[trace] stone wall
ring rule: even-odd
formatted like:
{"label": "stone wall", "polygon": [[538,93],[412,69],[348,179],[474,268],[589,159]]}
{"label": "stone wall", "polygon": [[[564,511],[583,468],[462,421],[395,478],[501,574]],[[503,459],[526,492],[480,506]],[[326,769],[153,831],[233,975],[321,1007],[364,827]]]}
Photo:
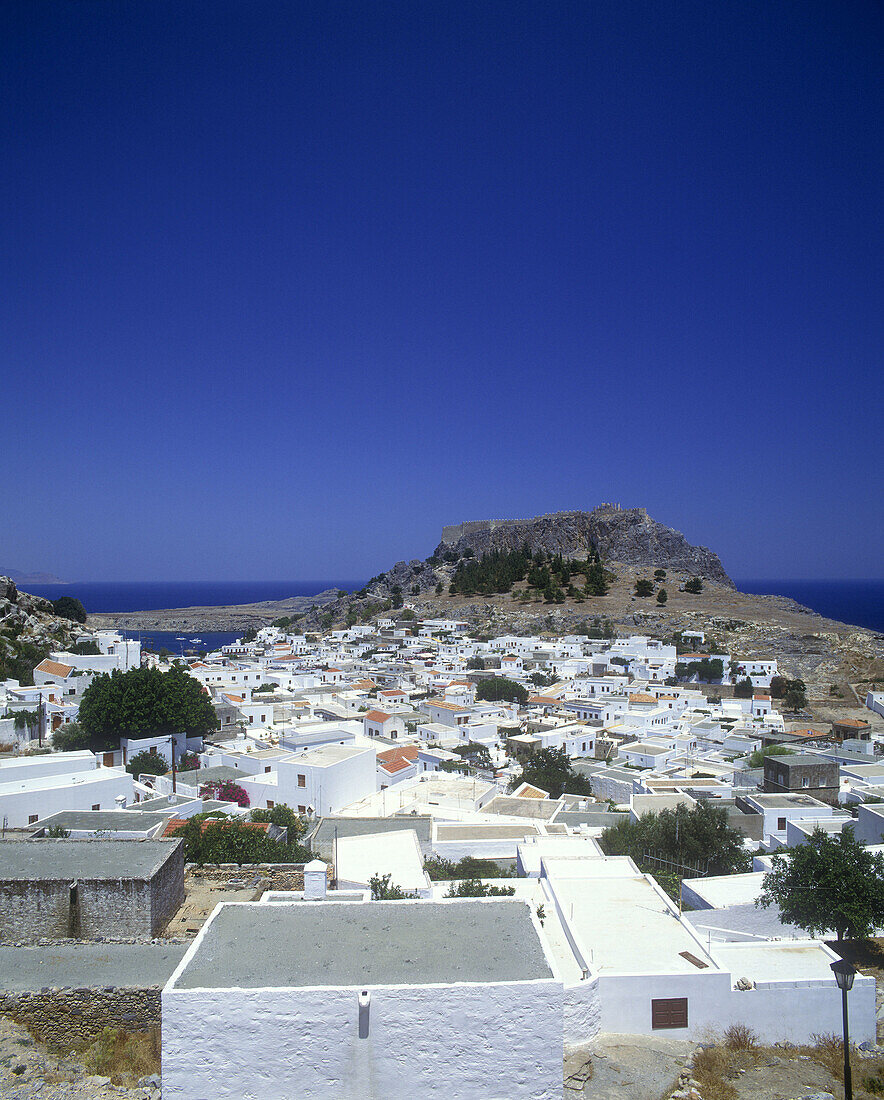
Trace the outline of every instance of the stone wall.
{"label": "stone wall", "polygon": [[152,937],[159,934],[184,900],[183,844],[179,842],[152,878],[122,878],[80,879],[75,883],[67,879],[10,880],[0,881],[0,941],[26,943],[49,938],[97,939],[104,938]]}
{"label": "stone wall", "polygon": [[199,866],[188,864],[187,873],[188,878],[200,879],[240,888],[255,887],[256,891],[272,890],[293,891],[302,891],[304,887],[303,864],[219,864]]}
{"label": "stone wall", "polygon": [[148,934],[152,936],[160,935],[170,920],[176,913],[184,901],[185,892],[184,887],[184,846],[182,841],[177,845],[176,849],[154,875],[150,885],[150,929]]}
{"label": "stone wall", "polygon": [[104,1027],[116,1027],[129,1031],[144,1031],[161,1025],[161,991],[157,988],[121,988],[110,987],[101,989],[84,988],[70,989],[45,988],[40,991],[0,991],[0,1014],[8,1016],[28,1029],[39,1040],[58,1047],[75,1048],[87,1045],[96,1039]]}

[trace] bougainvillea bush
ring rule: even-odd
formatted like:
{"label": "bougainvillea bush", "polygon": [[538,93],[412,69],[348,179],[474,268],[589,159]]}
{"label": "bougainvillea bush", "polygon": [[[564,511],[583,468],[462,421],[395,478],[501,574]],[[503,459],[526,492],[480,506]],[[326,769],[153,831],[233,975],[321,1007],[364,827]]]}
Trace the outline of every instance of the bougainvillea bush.
{"label": "bougainvillea bush", "polygon": [[178,766],[180,771],[193,771],[200,769],[200,760],[198,755],[193,752],[185,752],[180,755]]}
{"label": "bougainvillea bush", "polygon": [[222,801],[233,802],[242,807],[250,807],[250,797],[242,787],[230,780],[207,782],[200,789],[200,797],[206,797]]}

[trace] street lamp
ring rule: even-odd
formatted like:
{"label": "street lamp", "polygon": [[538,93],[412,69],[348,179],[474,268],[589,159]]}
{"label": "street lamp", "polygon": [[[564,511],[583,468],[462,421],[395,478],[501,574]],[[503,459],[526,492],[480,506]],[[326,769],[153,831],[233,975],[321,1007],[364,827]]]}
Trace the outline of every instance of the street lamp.
{"label": "street lamp", "polygon": [[830,965],[842,995],[843,1030],[844,1070],[844,1094],[845,1100],[853,1100],[851,1069],[849,1057],[849,1042],[847,993],[852,988],[856,972],[855,968],[844,959],[839,959]]}

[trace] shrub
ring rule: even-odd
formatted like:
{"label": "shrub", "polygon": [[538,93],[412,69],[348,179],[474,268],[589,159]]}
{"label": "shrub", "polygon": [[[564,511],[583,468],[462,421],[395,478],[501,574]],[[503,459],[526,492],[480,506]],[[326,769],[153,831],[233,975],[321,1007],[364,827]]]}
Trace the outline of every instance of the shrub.
{"label": "shrub", "polygon": [[691,577],[686,583],[684,587],[685,592],[693,594],[699,594],[703,589],[703,581],[698,577]]}
{"label": "shrub", "polygon": [[133,1081],[160,1072],[160,1027],[155,1027],[142,1032],[127,1032],[117,1028],[105,1027],[97,1038],[84,1052],[83,1064],[91,1074],[109,1076],[114,1084],[123,1084],[126,1077]]}
{"label": "shrub", "polygon": [[392,877],[390,873],[383,875],[372,875],[369,881],[372,901],[385,900],[394,900],[413,899],[419,896],[415,893],[406,891],[391,882]]}
{"label": "shrub", "polygon": [[180,771],[194,771],[199,769],[201,765],[199,755],[193,752],[183,752],[179,758],[178,767]]}
{"label": "shrub", "polygon": [[297,840],[304,836],[308,828],[308,822],[306,818],[300,815],[285,803],[280,803],[271,808],[255,808],[250,815],[251,822],[270,823],[277,826],[287,828],[289,841]]}
{"label": "shrub", "polygon": [[53,612],[56,616],[80,623],[85,623],[87,619],[87,614],[83,605],[80,600],[71,596],[66,595],[52,601]]}
{"label": "shrub", "polygon": [[737,1023],[729,1026],[723,1033],[724,1044],[730,1050],[738,1050],[747,1051],[756,1049],[758,1045],[758,1035],[747,1025]]}

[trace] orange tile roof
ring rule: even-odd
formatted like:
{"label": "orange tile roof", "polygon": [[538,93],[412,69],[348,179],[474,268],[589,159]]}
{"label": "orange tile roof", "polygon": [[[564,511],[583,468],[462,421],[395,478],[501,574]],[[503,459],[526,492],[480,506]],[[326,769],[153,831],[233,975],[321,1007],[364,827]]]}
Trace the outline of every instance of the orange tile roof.
{"label": "orange tile roof", "polygon": [[405,769],[416,762],[418,755],[418,746],[407,746],[395,747],[377,755],[378,762],[385,771],[392,774]]}
{"label": "orange tile roof", "polygon": [[770,700],[770,695],[766,694],[753,694],[753,700]]}
{"label": "orange tile roof", "polygon": [[658,702],[655,696],[646,693],[638,692],[640,693],[629,694],[629,702],[641,703]]}
{"label": "orange tile roof", "polygon": [[392,717],[388,713],[378,710],[371,710],[364,715],[365,719],[372,722],[380,723],[384,723]]}
{"label": "orange tile roof", "polygon": [[454,711],[466,712],[467,709],[457,704],[454,704],[438,698],[434,698],[427,700],[427,704],[439,708]]}
{"label": "orange tile roof", "polygon": [[870,723],[864,720],[849,718],[833,720],[833,725],[857,728],[866,728]]}
{"label": "orange tile roof", "polygon": [[223,697],[234,703],[241,703],[244,701],[244,697],[236,695],[226,693],[222,693]]}
{"label": "orange tile roof", "polygon": [[538,695],[534,695],[528,697],[527,702],[529,703],[541,705],[559,705],[561,701],[556,698],[547,696]]}
{"label": "orange tile roof", "polygon": [[74,671],[73,666],[66,665],[49,659],[45,659],[33,670],[48,674],[65,678]]}

